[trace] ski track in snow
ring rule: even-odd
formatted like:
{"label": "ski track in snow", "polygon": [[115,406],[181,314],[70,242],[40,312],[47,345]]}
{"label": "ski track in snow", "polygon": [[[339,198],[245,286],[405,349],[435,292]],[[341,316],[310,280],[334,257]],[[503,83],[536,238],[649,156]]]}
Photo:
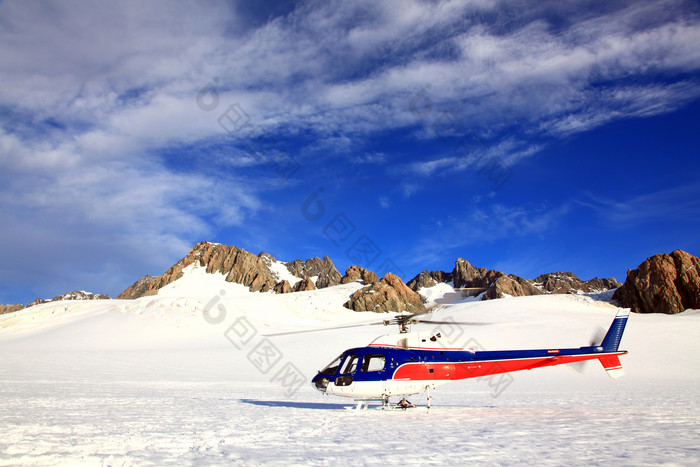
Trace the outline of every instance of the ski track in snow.
{"label": "ski track in snow", "polygon": [[[621,345],[631,353],[621,358],[628,375],[618,380],[610,380],[597,362],[591,362],[583,377],[574,375],[563,366],[513,374],[512,384],[496,396],[486,380],[458,381],[433,391],[433,408],[428,414],[424,406],[406,411],[350,410],[352,400],[322,396],[307,384],[314,372],[346,348],[366,344],[374,337],[394,329],[366,327],[274,338],[283,356],[303,371],[308,381],[291,397],[279,383],[269,381],[275,369],[263,375],[247,358],[248,348],[235,348],[223,333],[236,316],[245,316],[262,333],[375,321],[388,316],[348,312],[341,304],[359,284],[282,296],[249,293],[233,286],[220,298],[228,313],[225,322],[213,324],[202,318],[203,309],[222,286],[196,274],[159,296],[136,300],[47,304],[0,317],[0,466],[31,465],[414,465],[465,464],[506,465],[521,464],[556,465],[699,465],[700,413],[697,402],[700,391],[697,332],[700,314],[691,312],[676,316],[631,316]],[[466,331],[487,349],[550,346],[554,342],[573,347],[583,344],[596,325],[609,326],[615,307],[584,296],[546,296],[453,304],[440,312],[458,319],[480,319],[494,324]],[[409,399],[425,404],[425,397],[417,394]]]}

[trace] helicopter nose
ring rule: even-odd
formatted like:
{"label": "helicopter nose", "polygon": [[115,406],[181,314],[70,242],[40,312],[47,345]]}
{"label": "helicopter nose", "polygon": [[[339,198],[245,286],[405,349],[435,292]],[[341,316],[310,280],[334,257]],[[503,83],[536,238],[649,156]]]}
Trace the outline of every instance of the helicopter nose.
{"label": "helicopter nose", "polygon": [[329,378],[327,378],[324,374],[320,373],[312,380],[312,382],[313,386],[318,390],[325,393],[329,383]]}

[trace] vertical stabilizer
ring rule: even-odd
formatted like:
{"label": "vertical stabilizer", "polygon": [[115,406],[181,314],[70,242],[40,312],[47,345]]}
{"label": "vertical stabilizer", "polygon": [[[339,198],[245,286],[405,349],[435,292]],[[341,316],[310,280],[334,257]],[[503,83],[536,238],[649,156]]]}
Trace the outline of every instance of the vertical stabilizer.
{"label": "vertical stabilizer", "polygon": [[601,344],[605,352],[613,352],[618,350],[624,329],[629,316],[629,309],[620,309],[617,314],[613,322]]}

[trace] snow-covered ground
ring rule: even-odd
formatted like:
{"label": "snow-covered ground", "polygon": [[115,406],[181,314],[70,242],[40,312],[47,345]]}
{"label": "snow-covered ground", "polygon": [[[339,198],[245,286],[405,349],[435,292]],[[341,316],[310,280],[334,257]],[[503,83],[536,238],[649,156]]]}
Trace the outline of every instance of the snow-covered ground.
{"label": "snow-covered ground", "polygon": [[[433,409],[427,414],[424,408],[391,412],[346,410],[353,402],[320,394],[308,384],[313,374],[345,349],[369,343],[376,336],[396,330],[372,326],[272,337],[265,334],[377,321],[388,316],[347,311],[341,305],[360,284],[349,284],[316,291],[279,295],[254,293],[196,268],[155,296],[134,300],[54,302],[0,316],[0,465],[375,465],[449,464],[642,465],[698,465],[700,461],[700,340],[700,312],[688,312],[676,316],[631,315],[621,345],[631,353],[621,358],[627,376],[610,380],[598,362],[591,362],[580,376],[562,366],[512,374],[508,377],[459,381],[433,391]],[[585,295],[522,297],[489,301],[455,300],[454,291],[442,285],[424,292],[434,303],[446,298],[434,314],[437,319],[488,322],[484,326],[439,328],[457,343],[491,350],[585,345],[597,327],[608,328],[615,314],[614,306]],[[411,398],[414,403],[425,402],[421,395]]]}

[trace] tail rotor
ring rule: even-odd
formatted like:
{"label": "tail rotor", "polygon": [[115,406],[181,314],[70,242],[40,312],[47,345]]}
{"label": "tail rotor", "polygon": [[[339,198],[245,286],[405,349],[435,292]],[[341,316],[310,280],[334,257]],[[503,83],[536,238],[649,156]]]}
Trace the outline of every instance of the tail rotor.
{"label": "tail rotor", "polygon": [[[597,327],[589,339],[589,346],[600,346],[604,339],[606,334],[606,330],[602,327]],[[587,367],[590,360],[585,360],[583,361],[571,363],[567,365],[576,375],[581,375],[585,372]]]}

